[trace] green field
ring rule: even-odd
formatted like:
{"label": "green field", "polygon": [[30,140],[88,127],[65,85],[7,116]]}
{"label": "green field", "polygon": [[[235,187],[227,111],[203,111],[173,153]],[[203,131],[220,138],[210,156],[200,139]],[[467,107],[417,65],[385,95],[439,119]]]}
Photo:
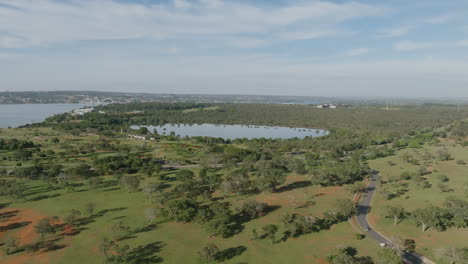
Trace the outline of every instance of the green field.
{"label": "green field", "polygon": [[[417,171],[422,165],[414,165],[402,161],[404,152],[412,155],[422,163],[421,155],[426,151],[434,154],[441,149],[446,148],[453,157],[453,160],[435,162],[435,170],[433,161],[427,164],[427,168],[431,173],[425,176],[432,187],[425,189],[418,188],[412,181],[400,181],[400,184],[408,184],[408,191],[399,197],[387,201],[378,190],[373,205],[373,209],[369,218],[374,224],[376,229],[389,238],[398,238],[402,239],[411,238],[416,240],[417,251],[430,258],[438,263],[443,263],[440,259],[438,252],[442,248],[468,246],[468,230],[465,228],[458,229],[453,227],[443,232],[430,228],[424,232],[421,231],[421,227],[417,227],[411,220],[406,219],[394,227],[392,219],[383,218],[383,207],[387,205],[400,205],[409,211],[431,205],[441,206],[448,197],[456,197],[462,199],[466,199],[466,191],[468,180],[467,173],[468,165],[458,163],[459,160],[468,161],[468,149],[458,144],[451,140],[441,139],[439,143],[427,144],[423,148],[413,149],[406,149],[398,151],[396,155],[380,159],[374,160],[370,162],[371,167],[379,171],[382,179],[387,180],[393,177],[397,177],[404,171]],[[450,179],[446,183],[450,191],[446,192],[442,192],[438,187],[440,175],[445,175]],[[397,165],[388,165],[390,160]]]}
{"label": "green field", "polygon": [[[103,188],[91,190],[86,181],[74,180],[76,188],[71,192],[64,189],[48,190],[46,184],[39,180],[26,181],[30,193],[24,201],[1,200],[8,205],[2,212],[18,210],[19,221],[33,221],[29,225],[4,232],[1,236],[2,241],[6,241],[10,238],[17,238],[20,245],[40,241],[40,236],[34,232],[33,227],[41,218],[56,216],[63,218],[72,208],[82,211],[78,225],[70,227],[80,232],[73,235],[62,235],[61,231],[46,237],[51,240],[57,239],[56,244],[63,248],[47,252],[35,253],[21,252],[7,256],[3,254],[0,261],[6,263],[100,263],[105,259],[98,249],[103,237],[112,238],[112,225],[120,221],[130,227],[129,235],[118,244],[131,246],[131,254],[137,256],[132,263],[155,263],[159,261],[166,263],[202,263],[197,253],[206,243],[214,243],[221,249],[232,254],[224,263],[326,263],[326,258],[339,246],[351,246],[356,248],[360,254],[375,257],[379,247],[369,239],[358,240],[354,237],[359,231],[352,227],[348,221],[334,225],[328,230],[320,231],[281,241],[283,229],[280,223],[281,216],[286,213],[310,214],[319,217],[327,210],[334,206],[336,199],[351,199],[352,195],[342,187],[321,187],[313,185],[295,188],[287,188],[283,191],[272,193],[267,192],[254,195],[217,196],[230,203],[233,210],[247,200],[256,200],[267,204],[275,209],[262,217],[243,223],[240,233],[228,238],[212,236],[197,223],[176,223],[159,217],[150,226],[144,215],[145,210],[151,205],[141,192],[129,193],[121,189],[113,176],[104,176]],[[103,138],[96,135],[75,136],[61,134],[46,128],[41,128],[34,131],[24,129],[2,130],[1,134],[3,138],[31,139],[45,151],[65,152],[68,150],[50,142],[52,137],[57,137],[62,142],[67,142],[66,146],[77,148],[85,144],[94,144]],[[174,159],[181,156],[177,149],[179,144],[201,147],[190,142],[157,141],[148,143],[148,152],[144,155]],[[42,162],[61,164],[65,167],[73,167],[90,160],[90,156],[104,157],[117,154],[112,152],[103,152],[90,154],[68,153],[64,156]],[[269,240],[252,240],[251,235],[253,229],[261,230],[262,226],[272,223],[280,226],[276,242],[272,245]],[[289,175],[286,181],[279,189],[307,181],[310,176]],[[173,171],[162,171],[162,175],[166,176],[165,182],[171,185],[170,189],[177,185]],[[128,139],[118,139],[119,144],[139,148],[143,141]],[[96,216],[89,216],[84,213],[86,204],[91,202],[96,204]],[[1,165],[11,168],[16,166],[14,161],[5,161]],[[198,157],[186,156],[190,163],[198,161]],[[145,178],[144,181],[162,182],[156,178]],[[0,152],[0,157],[9,156],[9,151]],[[22,166],[32,165],[34,160],[23,162]],[[311,205],[303,205],[313,200]],[[200,169],[192,169],[197,173]]]}

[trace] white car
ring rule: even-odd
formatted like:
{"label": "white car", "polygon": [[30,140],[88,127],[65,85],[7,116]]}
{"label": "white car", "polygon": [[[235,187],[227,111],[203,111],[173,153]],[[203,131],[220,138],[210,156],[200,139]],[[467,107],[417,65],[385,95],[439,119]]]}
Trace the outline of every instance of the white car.
{"label": "white car", "polygon": [[381,248],[382,247],[385,247],[386,245],[386,243],[382,243],[384,242],[380,243]]}
{"label": "white car", "polygon": [[367,227],[366,226],[365,231],[369,232],[371,230],[369,229],[371,228]]}

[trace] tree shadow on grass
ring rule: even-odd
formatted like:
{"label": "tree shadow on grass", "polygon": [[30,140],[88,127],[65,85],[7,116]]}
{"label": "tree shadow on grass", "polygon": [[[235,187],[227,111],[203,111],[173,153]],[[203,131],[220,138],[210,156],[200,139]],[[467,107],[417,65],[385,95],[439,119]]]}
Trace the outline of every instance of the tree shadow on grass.
{"label": "tree shadow on grass", "polygon": [[226,261],[242,254],[247,250],[247,247],[243,246],[236,246],[238,247],[234,247],[222,250],[223,251],[219,252],[218,257],[217,257],[219,261]]}
{"label": "tree shadow on grass", "polygon": [[0,220],[4,220],[5,221],[9,218],[16,216],[19,211],[20,210],[11,210],[13,211],[8,211],[0,213]]}
{"label": "tree shadow on grass", "polygon": [[37,242],[25,245],[16,252],[24,251],[32,253],[38,252],[42,252],[42,253],[54,251],[62,249],[68,246],[65,244],[60,244],[56,243],[62,238],[60,237],[56,237],[54,238]]}
{"label": "tree shadow on grass", "polygon": [[30,224],[32,222],[28,221],[23,221],[25,222],[18,222],[9,224],[5,226],[0,226],[0,232],[4,232],[13,229],[21,228],[26,226]]}
{"label": "tree shadow on grass", "polygon": [[164,260],[162,258],[156,255],[156,253],[159,253],[165,244],[161,242],[153,242],[155,243],[151,243],[144,246],[139,246],[133,249],[127,254],[125,260],[127,261],[124,263],[135,264],[145,264],[156,263],[160,263]]}
{"label": "tree shadow on grass", "polygon": [[298,182],[294,182],[285,186],[283,186],[277,189],[276,192],[277,193],[294,190],[294,189],[303,188],[307,187],[312,185],[310,181],[296,181]]}
{"label": "tree shadow on grass", "polygon": [[36,201],[40,201],[41,200],[54,198],[60,196],[60,194],[52,194],[50,195],[42,195],[29,199],[28,198],[28,202]]}
{"label": "tree shadow on grass", "polygon": [[137,228],[132,231],[132,234],[135,234],[147,232],[154,230],[158,227],[157,226],[156,224],[151,224],[149,225],[141,228]]}
{"label": "tree shadow on grass", "polygon": [[102,190],[103,191],[113,191],[121,189],[119,187],[115,187],[113,188]]}

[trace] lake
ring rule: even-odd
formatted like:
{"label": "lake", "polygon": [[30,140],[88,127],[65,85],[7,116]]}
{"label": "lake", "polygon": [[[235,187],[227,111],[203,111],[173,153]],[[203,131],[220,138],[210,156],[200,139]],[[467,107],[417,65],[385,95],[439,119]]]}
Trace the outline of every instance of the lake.
{"label": "lake", "polygon": [[[297,137],[298,138],[303,138],[307,136],[314,137],[320,137],[328,134],[328,131],[319,129],[299,128],[295,128],[271,126],[234,125],[195,124],[191,125],[183,124],[168,124],[160,126],[146,126],[151,132],[155,129],[159,134],[168,135],[172,132],[182,137],[189,136],[187,137],[200,136],[217,137],[226,139],[245,138],[251,139],[256,138],[266,138],[285,139]],[[133,129],[137,129],[141,126],[132,126]]]}
{"label": "lake", "polygon": [[41,122],[46,118],[53,115],[70,111],[74,109],[80,108],[84,106],[84,104],[0,104],[0,128],[13,127],[24,125],[28,123]]}

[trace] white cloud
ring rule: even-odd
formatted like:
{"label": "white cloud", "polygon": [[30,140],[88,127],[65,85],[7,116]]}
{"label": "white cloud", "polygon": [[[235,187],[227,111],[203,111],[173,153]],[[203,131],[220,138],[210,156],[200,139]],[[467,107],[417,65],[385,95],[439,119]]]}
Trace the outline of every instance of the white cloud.
{"label": "white cloud", "polygon": [[177,8],[187,8],[191,6],[191,5],[188,1],[184,0],[174,0],[173,3],[174,1],[174,6]]}
{"label": "white cloud", "polygon": [[254,38],[240,37],[236,37],[238,38],[232,38],[227,41],[230,45],[234,47],[250,49],[251,48],[258,48],[263,47],[271,43],[267,40]]}
{"label": "white cloud", "polygon": [[378,36],[383,37],[400,37],[408,34],[411,29],[413,29],[413,27],[411,26],[402,26],[404,27],[399,27],[385,30]]}
{"label": "white cloud", "polygon": [[369,49],[367,48],[357,48],[355,49],[350,50],[345,54],[348,56],[357,56],[365,54],[369,52]]}
{"label": "white cloud", "polygon": [[[42,45],[72,41],[140,38],[165,39],[171,39],[200,37],[207,38],[216,35],[267,34],[277,36],[283,34],[300,35],[292,30],[299,28],[308,28],[312,25],[324,32],[339,31],[341,23],[353,19],[365,17],[382,15],[386,9],[355,2],[339,3],[321,1],[305,2],[300,1],[290,2],[283,6],[260,6],[232,1],[206,0],[199,2],[190,2],[186,0],[173,0],[172,2],[146,5],[135,3],[125,3],[109,0],[92,1],[88,0],[55,1],[49,0],[26,0],[8,2],[19,9],[0,8],[0,32],[7,32],[20,38],[21,42],[14,44],[23,46]],[[314,32],[307,38],[326,37],[327,34]]]}
{"label": "white cloud", "polygon": [[458,14],[444,14],[442,15],[441,15],[426,19],[426,20],[423,21],[430,24],[439,24],[447,22],[458,17]]}
{"label": "white cloud", "polygon": [[[76,60],[75,63],[62,67],[69,60],[55,61],[45,58],[34,60],[23,58],[16,63],[0,64],[0,72],[10,77],[6,80],[2,80],[2,84],[12,90],[23,89],[73,89],[126,90],[131,86],[134,92],[177,93],[213,93],[315,95],[349,95],[444,96],[451,94],[458,96],[468,96],[468,77],[466,73],[468,62],[464,57],[457,60],[403,60],[369,61],[357,63],[317,63],[285,64],[284,60],[272,57],[263,58],[244,56],[199,56],[201,57],[164,58],[157,60],[130,60],[119,57],[103,60],[103,64],[98,64],[85,58]],[[24,72],[31,73],[28,80],[24,80]]]}
{"label": "white cloud", "polygon": [[394,48],[399,51],[410,51],[420,49],[435,47],[440,45],[440,43],[436,42],[419,42],[409,41],[405,40],[407,41],[400,41],[394,44]]}
{"label": "white cloud", "polygon": [[468,39],[464,40],[461,40],[457,42],[456,43],[457,46],[468,46]]}
{"label": "white cloud", "polygon": [[356,32],[351,31],[329,30],[325,30],[319,29],[315,30],[311,29],[307,29],[307,30],[294,31],[290,31],[279,33],[277,35],[280,39],[291,40],[297,40],[316,39],[326,37],[352,36],[356,34]]}
{"label": "white cloud", "polygon": [[0,35],[0,48],[19,48],[23,46],[24,44],[23,40],[20,38],[14,36],[6,35]]}

